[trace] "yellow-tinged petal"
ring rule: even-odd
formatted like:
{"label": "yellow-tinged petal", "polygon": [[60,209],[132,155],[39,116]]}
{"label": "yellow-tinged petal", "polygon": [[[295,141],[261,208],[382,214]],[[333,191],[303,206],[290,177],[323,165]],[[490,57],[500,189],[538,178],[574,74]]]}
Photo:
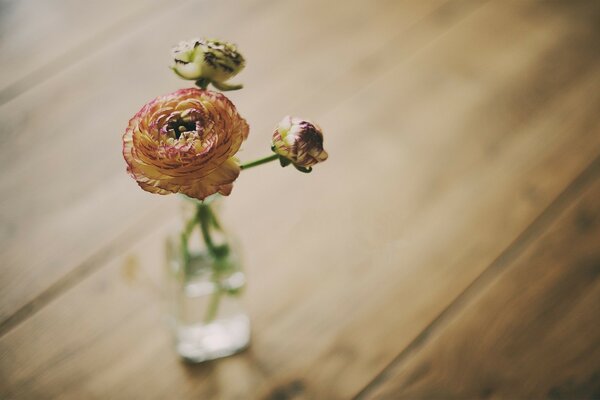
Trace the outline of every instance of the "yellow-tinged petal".
{"label": "yellow-tinged petal", "polygon": [[227,195],[231,192],[232,186],[240,171],[238,164],[233,158],[248,135],[249,128],[246,122],[237,112],[234,105],[223,94],[195,88],[182,89],[170,94],[156,98],[147,104],[131,119],[123,137],[123,153],[129,173],[145,191],[158,194],[181,193],[201,200],[217,192]]}

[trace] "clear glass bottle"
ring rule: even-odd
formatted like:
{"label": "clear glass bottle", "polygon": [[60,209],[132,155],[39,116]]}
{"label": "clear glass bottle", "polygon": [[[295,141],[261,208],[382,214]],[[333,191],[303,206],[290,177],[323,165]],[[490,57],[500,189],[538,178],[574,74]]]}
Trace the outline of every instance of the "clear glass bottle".
{"label": "clear glass bottle", "polygon": [[221,196],[212,196],[203,202],[184,197],[182,201],[183,223],[180,230],[167,238],[166,247],[167,287],[169,310],[169,321],[174,335],[176,350],[186,360],[192,362],[201,362],[230,355],[239,352],[248,346],[250,338],[250,324],[249,317],[242,308],[239,297],[245,285],[245,275],[242,270],[238,242],[222,226],[217,216],[217,212],[222,201]]}

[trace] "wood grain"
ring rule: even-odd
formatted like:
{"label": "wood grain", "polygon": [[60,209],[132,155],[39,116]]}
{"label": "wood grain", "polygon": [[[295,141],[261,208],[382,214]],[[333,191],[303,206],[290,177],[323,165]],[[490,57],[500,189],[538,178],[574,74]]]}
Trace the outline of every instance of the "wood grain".
{"label": "wood grain", "polygon": [[[315,9],[315,4],[301,1],[240,10],[239,16],[254,12],[248,21],[221,27],[242,36],[251,59],[267,60],[270,68],[249,65],[245,82],[256,82],[258,93],[250,85],[234,99],[257,133],[270,130],[272,115],[282,113],[293,103],[291,112],[312,117],[324,127],[331,158],[308,177],[272,167],[244,172],[228,202],[225,217],[234,224],[245,246],[250,285],[244,300],[254,323],[253,347],[241,355],[194,367],[178,362],[162,323],[159,291],[163,238],[176,222],[169,201],[143,195],[124,177],[113,153],[119,139],[100,136],[113,122],[91,128],[62,116],[64,142],[92,148],[80,156],[89,160],[95,151],[108,157],[86,172],[95,181],[77,179],[65,187],[77,194],[86,212],[67,211],[59,194],[53,193],[55,211],[43,202],[7,194],[4,203],[32,227],[40,222],[26,213],[27,205],[36,204],[55,218],[62,214],[73,223],[73,248],[61,239],[27,259],[24,239],[12,239],[14,263],[2,292],[8,313],[80,267],[92,251],[109,252],[88,271],[58,289],[56,295],[7,329],[0,339],[0,398],[229,398],[352,398],[373,380],[537,218],[600,155],[600,126],[595,114],[600,105],[597,44],[599,3],[459,2],[438,3],[382,2],[377,7],[358,1],[352,7]],[[120,104],[107,105],[93,118],[117,118],[129,112],[119,110],[171,84],[114,82],[101,78],[85,85],[84,106],[71,99],[55,109],[88,110],[95,101],[88,88],[106,95],[120,85],[130,85]],[[91,58],[70,80],[83,76],[84,66],[110,65],[154,26]],[[20,179],[0,177],[0,183],[23,180],[22,184],[46,181],[33,168],[22,162],[9,171]],[[131,286],[122,276],[123,265],[141,264],[143,277]],[[259,133],[247,144],[244,154],[263,153],[265,137]],[[58,76],[37,94],[47,100],[66,82]],[[59,224],[29,229],[39,235],[34,243],[42,243]],[[73,158],[55,171],[61,177],[83,161]],[[60,148],[46,139],[32,153],[44,155],[44,142],[58,155]],[[22,111],[15,101],[13,108],[0,108],[5,118]],[[94,135],[80,139],[74,127],[85,126]],[[141,59],[154,66],[149,50],[140,50]],[[300,30],[310,15],[316,31]],[[272,51],[276,43],[292,43],[288,49]],[[28,287],[41,270],[38,287]],[[92,225],[96,234],[80,240]],[[91,192],[94,181],[106,185]],[[301,61],[284,55],[297,55],[303,49]],[[305,84],[310,76],[318,85]]]}
{"label": "wood grain", "polygon": [[553,223],[513,262],[506,266],[494,282],[481,288],[467,300],[464,306],[412,353],[401,359],[386,372],[376,387],[364,398],[381,399],[412,398],[416,399],[513,398],[563,398],[578,399],[597,398],[600,394],[600,327],[597,322],[600,309],[600,160],[592,180],[584,192],[554,219]]}
{"label": "wood grain", "polygon": [[112,0],[97,2],[81,2],[65,0],[36,1],[32,0],[5,1],[0,4],[0,78],[0,104],[4,104],[20,94],[61,71],[72,66],[117,38],[132,26],[151,18],[167,6],[176,7],[182,1],[136,0],[124,2]]}
{"label": "wood grain", "polygon": [[[73,271],[82,266],[89,271],[142,232],[159,225],[165,215],[172,214],[168,200],[144,194],[124,172],[124,164],[119,149],[124,122],[149,98],[187,84],[169,75],[167,57],[170,46],[180,38],[194,35],[197,17],[201,15],[206,36],[238,38],[248,59],[262,61],[249,64],[240,79],[247,80],[247,93],[231,94],[242,113],[252,125],[255,138],[248,141],[243,153],[246,158],[262,155],[268,148],[268,140],[273,124],[285,114],[308,109],[320,87],[305,84],[316,65],[346,60],[348,64],[339,69],[322,69],[319,76],[321,84],[338,81],[353,82],[354,90],[368,83],[364,73],[352,69],[365,58],[355,58],[356,51],[366,51],[365,57],[378,57],[386,51],[381,45],[372,50],[373,35],[383,42],[396,40],[397,36],[439,6],[440,2],[436,0],[418,3],[402,2],[375,8],[362,1],[349,2],[344,11],[323,7],[319,15],[311,19],[314,26],[311,30],[299,30],[302,21],[311,15],[311,2],[298,1],[275,7],[262,1],[248,2],[234,10],[229,2],[196,3],[170,10],[105,51],[96,53],[73,68],[0,108],[4,142],[0,149],[1,185],[5,189],[0,196],[1,245],[0,252],[4,265],[0,287],[0,315],[4,321],[19,310],[28,315],[30,309],[36,309],[37,296],[50,297],[69,281],[82,274]],[[173,19],[181,20],[178,29],[148,41],[146,37],[155,35],[160,26]],[[421,34],[409,36],[398,42],[398,46],[429,39]],[[301,53],[309,41],[312,58],[293,59],[293,55]],[[381,22],[375,27],[358,23],[365,15]],[[354,42],[352,47],[332,45],[339,42],[339,34]],[[156,50],[165,49],[164,63],[156,62]],[[53,234],[78,240],[48,241]],[[337,93],[334,84],[332,101],[342,98],[347,92]],[[132,49],[138,47],[136,63],[130,63]],[[334,26],[336,35],[323,35]],[[285,32],[283,37],[273,37],[273,32]],[[291,97],[289,102],[279,101],[282,96]],[[279,40],[285,40],[287,47],[278,46]],[[285,79],[283,74],[288,74],[295,79]],[[5,330],[16,322],[4,324]],[[278,65],[273,69],[264,67],[268,65]]]}
{"label": "wood grain", "polygon": [[[532,24],[532,12],[490,4],[472,16],[414,62],[397,70],[395,76],[406,76],[406,86],[380,85],[354,103],[357,111],[370,94],[378,107],[396,96],[396,110],[406,104],[410,108],[397,119],[391,106],[378,112],[350,113],[339,121],[350,124],[363,117],[365,122],[346,131],[359,135],[369,127],[386,139],[370,134],[371,146],[344,147],[345,160],[358,159],[366,152],[376,151],[380,159],[369,162],[369,181],[361,181],[362,197],[349,190],[342,197],[361,203],[365,208],[349,205],[328,208],[334,216],[322,216],[311,227],[316,231],[320,225],[341,227],[335,236],[345,238],[332,250],[331,246],[314,255],[328,269],[315,271],[311,285],[303,268],[295,276],[295,300],[282,306],[298,310],[288,317],[286,328],[298,335],[297,352],[307,353],[305,342],[322,344],[317,357],[270,384],[273,396],[298,381],[303,382],[306,397],[348,398],[354,394],[363,377],[380,370],[418,334],[442,309],[438,307],[456,297],[471,280],[479,274],[592,159],[581,151],[593,142],[591,154],[598,154],[598,124],[591,110],[598,105],[573,115],[583,100],[593,98],[599,82],[588,42],[576,51],[566,31],[562,44],[551,41]],[[412,92],[409,85],[429,84],[442,74],[461,77],[464,70],[491,86],[478,85],[457,99],[456,86],[449,85],[425,97],[423,90]],[[571,65],[563,64],[563,73],[531,76],[548,61],[560,72],[560,59],[578,60],[588,76],[578,83],[572,80]],[[543,39],[548,46],[536,56],[526,40],[516,44],[509,32],[522,37],[529,36],[519,29],[530,30],[532,40]],[[343,234],[343,220],[359,225],[362,231]],[[344,173],[359,178],[361,165],[353,169],[344,164]],[[598,34],[588,27],[579,32],[591,42]],[[497,29],[510,19],[512,29],[500,36]],[[544,29],[557,29],[548,26],[547,13],[538,14]],[[353,255],[352,262],[337,263],[346,252]],[[517,15],[527,15],[524,25],[517,24]],[[464,50],[471,43],[473,58],[467,57]],[[573,142],[578,135],[580,131],[583,148]],[[436,119],[426,117],[432,110],[437,110]],[[575,175],[561,175],[571,166]],[[301,328],[293,326],[299,320],[304,321]],[[308,241],[297,246],[305,250]],[[417,78],[424,69],[423,81]],[[557,89],[562,95],[552,95]]]}

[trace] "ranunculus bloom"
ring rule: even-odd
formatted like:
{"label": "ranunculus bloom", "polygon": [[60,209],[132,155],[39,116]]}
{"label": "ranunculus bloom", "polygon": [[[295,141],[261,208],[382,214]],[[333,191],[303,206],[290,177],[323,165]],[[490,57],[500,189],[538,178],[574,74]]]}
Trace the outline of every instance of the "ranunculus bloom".
{"label": "ranunculus bloom", "polygon": [[238,114],[232,102],[221,93],[193,88],[179,90],[167,95],[158,97],[147,104],[131,119],[123,137],[123,154],[128,166],[127,171],[138,183],[141,188],[149,192],[158,194],[181,193],[201,200],[217,192],[223,195],[231,194],[233,181],[239,176],[240,168],[234,156],[249,133],[248,123]]}
{"label": "ranunculus bloom", "polygon": [[308,168],[320,162],[324,161],[328,158],[328,154],[323,148],[323,135],[321,129],[316,125],[308,121],[296,117],[286,116],[278,125],[273,135],[273,149],[276,153],[292,162],[295,166],[300,167]]}
{"label": "ranunculus bloom", "polygon": [[218,86],[239,73],[245,67],[245,61],[242,55],[237,51],[237,47],[233,44],[215,40],[197,39],[193,39],[188,41],[183,41],[173,48],[173,53],[174,63],[171,67],[176,74],[185,79],[194,80],[205,79]]}

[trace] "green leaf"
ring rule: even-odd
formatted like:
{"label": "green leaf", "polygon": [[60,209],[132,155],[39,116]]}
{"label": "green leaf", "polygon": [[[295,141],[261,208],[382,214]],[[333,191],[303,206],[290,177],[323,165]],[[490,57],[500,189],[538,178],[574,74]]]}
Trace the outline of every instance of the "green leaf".
{"label": "green leaf", "polygon": [[221,82],[212,81],[211,83],[218,89],[222,91],[229,91],[238,90],[243,88],[243,84],[229,84]]}
{"label": "green leaf", "polygon": [[312,172],[312,167],[305,167],[294,165],[295,168],[299,171],[304,173],[308,173]]}
{"label": "green leaf", "polygon": [[289,159],[288,159],[282,156],[279,156],[279,159],[281,167],[285,167],[292,163],[291,162]]}

